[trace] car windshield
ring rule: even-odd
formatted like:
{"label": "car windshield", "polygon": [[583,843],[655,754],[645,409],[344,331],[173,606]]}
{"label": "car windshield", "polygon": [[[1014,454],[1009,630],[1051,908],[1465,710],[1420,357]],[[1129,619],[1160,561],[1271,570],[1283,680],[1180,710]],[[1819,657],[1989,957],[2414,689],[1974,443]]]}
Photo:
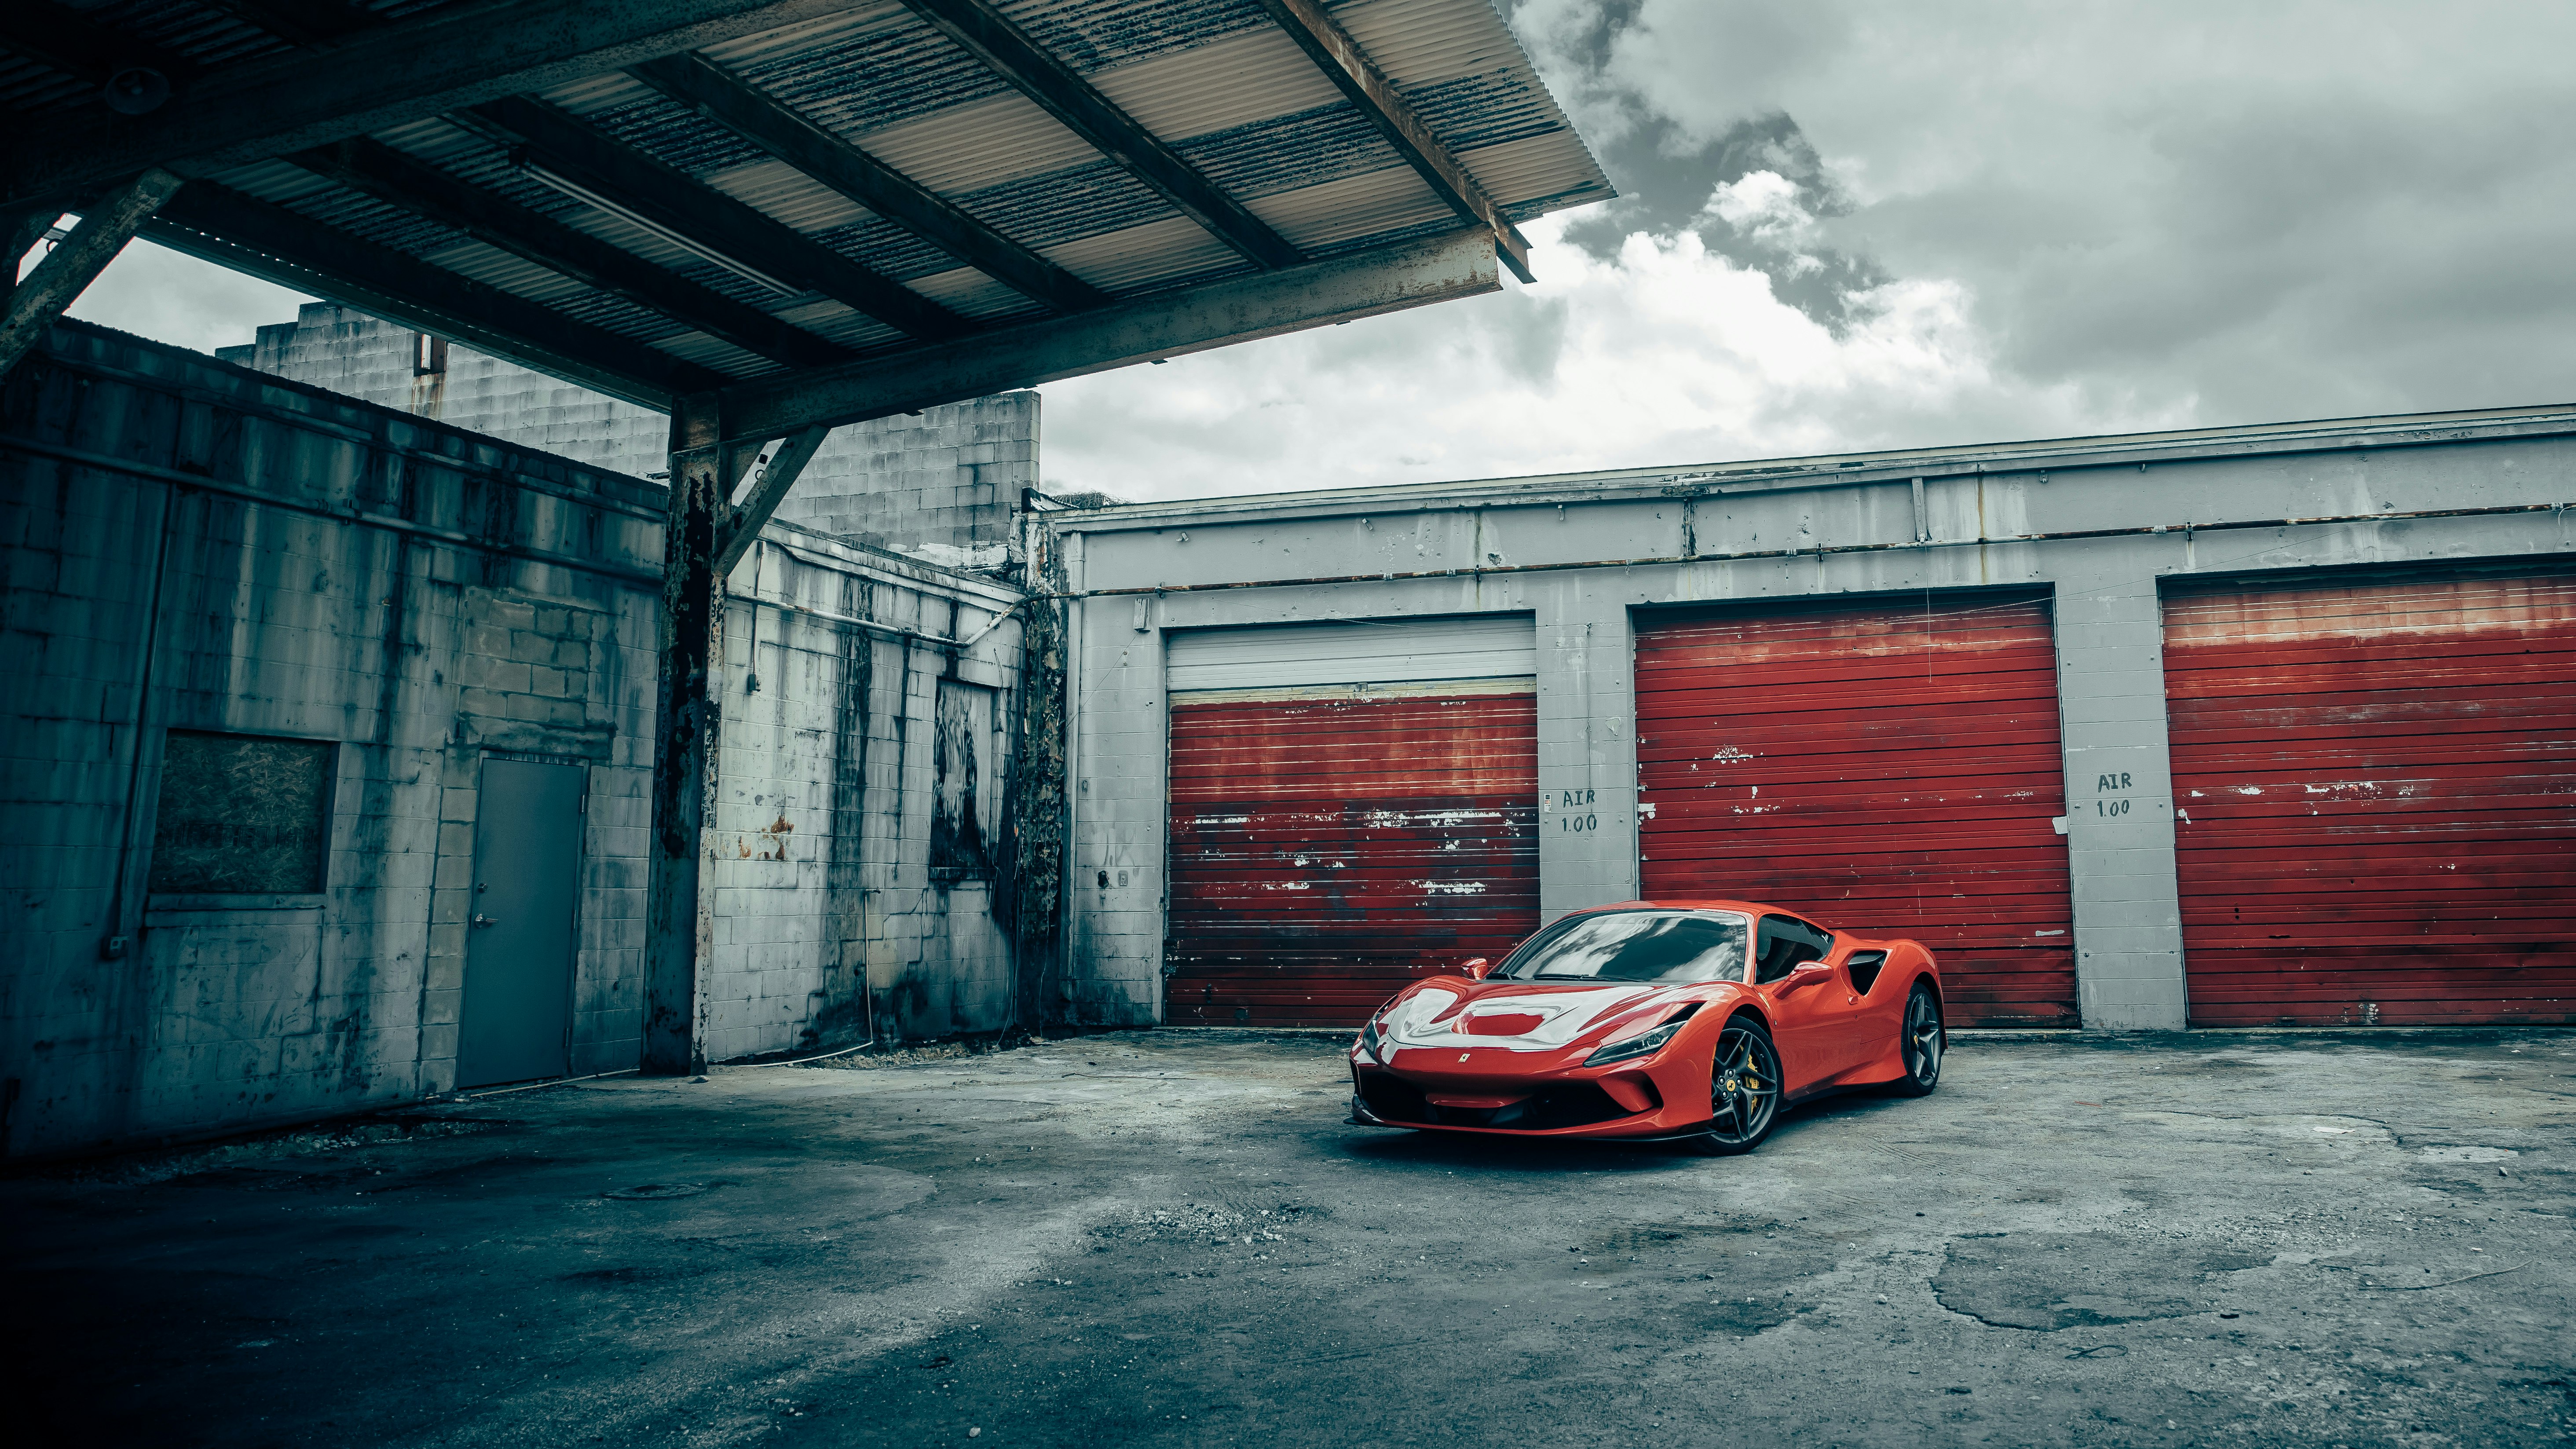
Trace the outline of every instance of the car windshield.
{"label": "car windshield", "polygon": [[1489,978],[1515,980],[1595,980],[1607,982],[1692,982],[1743,979],[1748,959],[1749,924],[1743,917],[1699,912],[1635,910],[1571,916],[1539,932],[1512,954]]}

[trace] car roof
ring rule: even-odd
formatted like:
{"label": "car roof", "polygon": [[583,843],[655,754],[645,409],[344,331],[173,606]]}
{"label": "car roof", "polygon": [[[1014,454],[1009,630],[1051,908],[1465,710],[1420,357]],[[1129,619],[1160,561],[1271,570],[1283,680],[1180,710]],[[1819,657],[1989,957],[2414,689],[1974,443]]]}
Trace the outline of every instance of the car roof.
{"label": "car roof", "polygon": [[1636,899],[1606,904],[1569,913],[1574,915],[1641,909],[1723,911],[1758,916],[1768,914],[1789,915],[1816,925],[1805,913],[1787,908],[1737,899],[1713,898],[1668,898]]}

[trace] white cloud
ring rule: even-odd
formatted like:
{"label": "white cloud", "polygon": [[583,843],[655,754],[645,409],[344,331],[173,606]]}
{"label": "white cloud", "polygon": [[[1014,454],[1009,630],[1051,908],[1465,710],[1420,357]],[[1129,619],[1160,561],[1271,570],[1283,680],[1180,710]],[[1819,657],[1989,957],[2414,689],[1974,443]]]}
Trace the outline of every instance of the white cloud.
{"label": "white cloud", "polygon": [[1855,321],[1839,335],[1774,297],[1769,277],[1709,252],[1697,235],[1631,234],[1613,260],[1559,242],[1562,221],[1530,226],[1538,286],[1048,387],[1044,460],[1050,486],[1142,499],[1665,464],[1982,438],[1993,430],[2057,432],[2163,424],[2175,414],[2081,408],[2072,390],[2033,385],[1999,373],[1968,315],[1967,291],[1947,280],[1895,280],[1858,296]]}
{"label": "white cloud", "polygon": [[[2563,281],[2576,233],[2576,96],[2563,57],[2576,51],[2576,6],[2464,0],[2430,9],[2393,0],[2179,0],[2154,6],[1978,0],[1932,5],[1821,0],[1786,8],[1758,0],[1525,0],[1514,20],[1624,187],[1641,200],[1678,187],[1730,137],[1784,116],[1822,164],[1841,202],[1785,244],[1804,254],[1861,257],[1876,274],[1960,281],[1998,368],[2083,389],[2116,413],[2143,399],[2211,424],[2576,397],[2576,294]],[[1762,194],[1737,199],[1747,239],[1762,242]],[[1681,199],[1694,206],[1714,179],[1701,175]]]}
{"label": "white cloud", "polygon": [[1817,219],[1801,203],[1799,186],[1775,171],[1762,170],[1716,186],[1704,211],[1738,230],[1775,245],[1792,244],[1812,234]]}

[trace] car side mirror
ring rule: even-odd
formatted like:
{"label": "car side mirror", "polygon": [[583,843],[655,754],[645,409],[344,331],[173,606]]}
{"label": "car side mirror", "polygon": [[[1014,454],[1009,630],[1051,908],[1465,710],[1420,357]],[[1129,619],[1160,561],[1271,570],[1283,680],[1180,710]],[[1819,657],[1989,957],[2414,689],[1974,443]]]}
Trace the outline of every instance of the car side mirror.
{"label": "car side mirror", "polygon": [[1471,958],[1464,963],[1461,969],[1469,979],[1480,981],[1486,978],[1491,969],[1491,964],[1488,958]]}

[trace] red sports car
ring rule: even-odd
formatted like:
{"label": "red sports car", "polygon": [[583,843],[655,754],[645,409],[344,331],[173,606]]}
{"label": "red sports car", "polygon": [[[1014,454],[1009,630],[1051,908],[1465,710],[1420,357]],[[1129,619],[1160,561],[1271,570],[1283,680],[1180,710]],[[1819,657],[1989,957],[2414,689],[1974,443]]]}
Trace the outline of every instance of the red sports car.
{"label": "red sports car", "polygon": [[1425,977],[1379,1008],[1351,1049],[1356,1124],[1503,1135],[1685,1141],[1715,1155],[1749,1152],[1769,1134],[1784,1103],[1839,1088],[1884,1084],[1908,1096],[1934,1091],[1945,1045],[1940,982],[1932,954],[1913,941],[1868,939],[1824,929],[1783,910],[1741,901],[1631,902],[1571,914],[1541,929],[1496,967],[1470,960],[1463,976]]}

